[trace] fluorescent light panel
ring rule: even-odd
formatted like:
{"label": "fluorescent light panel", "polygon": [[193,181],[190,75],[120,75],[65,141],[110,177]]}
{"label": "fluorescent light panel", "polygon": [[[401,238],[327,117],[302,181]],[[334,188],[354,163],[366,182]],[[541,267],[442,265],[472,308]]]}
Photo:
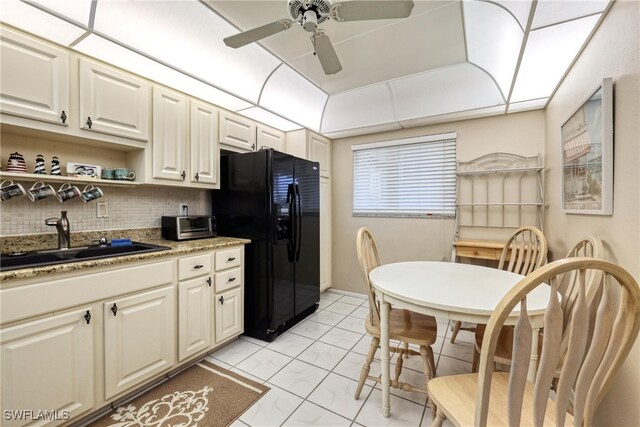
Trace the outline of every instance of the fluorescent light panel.
{"label": "fluorescent light panel", "polygon": [[491,74],[499,86],[504,96],[508,96],[521,48],[524,33],[512,15],[504,9],[494,4],[486,2],[468,1],[464,3],[464,15],[466,36],[469,61],[481,67]]}
{"label": "fluorescent light panel", "polygon": [[539,0],[536,9],[532,25],[532,29],[536,29],[542,27],[582,17],[596,13],[603,12],[610,0],[590,0],[586,1],[582,0],[567,1],[549,0]]}
{"label": "fluorescent light panel", "polygon": [[494,0],[494,2],[500,5],[509,11],[515,18],[523,29],[526,28],[530,12],[531,6],[531,0]]}
{"label": "fluorescent light panel", "polygon": [[585,42],[601,15],[592,16],[548,27],[530,32],[523,59],[519,70],[515,87],[510,102],[516,102],[549,97]]}
{"label": "fluorescent light panel", "polygon": [[280,130],[286,132],[302,129],[302,127],[279,116],[263,109],[259,107],[252,107],[247,109],[239,111],[237,113],[244,116]]}
{"label": "fluorescent light panel", "polygon": [[513,113],[544,108],[549,98],[540,98],[542,99],[537,99],[509,104],[508,113]]}
{"label": "fluorescent light panel", "polygon": [[391,122],[396,120],[393,102],[387,83],[379,84],[346,92],[330,95],[325,109],[322,124],[321,132],[332,132],[340,130],[369,126],[381,123]]}
{"label": "fluorescent light panel", "polygon": [[265,84],[259,104],[264,107],[284,117],[293,119],[298,123],[314,131],[319,131],[321,116],[328,95],[288,66],[284,64],[276,70]]}
{"label": "fluorescent light panel", "polygon": [[251,104],[236,97],[161,64],[101,37],[92,34],[87,37],[77,44],[73,49],[108,63],[188,94],[229,110],[236,110],[251,107]]}
{"label": "fluorescent light panel", "polygon": [[232,49],[223,44],[223,39],[228,36],[238,31],[200,2],[192,1],[150,1],[132,1],[128,2],[110,1],[98,3],[94,26],[95,30],[151,56],[176,67],[252,102],[257,102],[263,84],[269,75],[280,63],[278,59],[256,44],[251,44],[238,49]]}
{"label": "fluorescent light panel", "polygon": [[89,22],[91,5],[92,1],[90,0],[29,0],[31,3],[38,4],[60,15],[70,19],[83,25],[88,26]]}
{"label": "fluorescent light panel", "polygon": [[5,23],[25,31],[63,45],[67,46],[77,39],[87,31],[81,28],[31,6],[16,0],[0,0],[0,20]]}

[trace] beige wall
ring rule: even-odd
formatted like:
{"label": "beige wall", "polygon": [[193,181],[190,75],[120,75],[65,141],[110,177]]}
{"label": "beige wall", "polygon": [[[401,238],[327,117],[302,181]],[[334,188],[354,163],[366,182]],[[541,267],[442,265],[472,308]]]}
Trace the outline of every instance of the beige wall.
{"label": "beige wall", "polygon": [[332,287],[353,292],[365,292],[357,262],[355,244],[357,230],[363,226],[369,227],[377,240],[381,259],[383,263],[405,260],[434,260],[449,259],[454,232],[454,219],[372,218],[352,216],[353,161],[351,146],[357,144],[455,131],[457,135],[457,160],[466,161],[491,152],[509,152],[525,156],[532,156],[544,153],[544,111],[529,112],[456,122],[371,135],[334,140],[333,144],[332,195],[333,208],[332,217]]}
{"label": "beige wall", "polygon": [[[590,42],[565,79],[546,109],[546,151],[547,177],[546,186],[547,202],[546,229],[550,247],[558,259],[574,242],[589,233],[602,238],[605,244],[607,258],[619,263],[633,274],[636,279],[640,278],[640,148],[640,136],[639,39],[639,2],[618,1],[613,6]],[[560,135],[560,126],[605,77],[613,77],[614,87],[614,214],[610,216],[567,215],[561,212]],[[631,353],[621,370],[598,412],[598,425],[637,426],[640,421],[640,345],[638,339]]]}

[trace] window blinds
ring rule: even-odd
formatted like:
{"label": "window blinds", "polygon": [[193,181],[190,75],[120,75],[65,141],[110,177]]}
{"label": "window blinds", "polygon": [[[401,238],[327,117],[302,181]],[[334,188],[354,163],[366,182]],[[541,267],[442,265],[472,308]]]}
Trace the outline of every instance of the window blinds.
{"label": "window blinds", "polygon": [[354,162],[353,215],[360,216],[428,217],[435,216],[455,217],[456,181],[456,133],[449,133],[413,138],[352,146]]}

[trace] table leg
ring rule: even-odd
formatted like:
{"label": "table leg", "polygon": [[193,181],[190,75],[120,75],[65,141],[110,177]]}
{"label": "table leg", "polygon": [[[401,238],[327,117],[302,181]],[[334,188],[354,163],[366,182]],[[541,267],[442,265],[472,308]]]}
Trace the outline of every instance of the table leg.
{"label": "table leg", "polygon": [[390,362],[389,339],[389,326],[390,304],[384,301],[384,296],[381,301],[380,323],[381,341],[381,356],[382,378],[382,410],[383,416],[388,418],[390,415]]}
{"label": "table leg", "polygon": [[528,382],[533,383],[535,382],[536,373],[537,369],[538,355],[538,344],[539,338],[540,328],[533,328],[532,335],[532,343],[530,361],[527,378]]}

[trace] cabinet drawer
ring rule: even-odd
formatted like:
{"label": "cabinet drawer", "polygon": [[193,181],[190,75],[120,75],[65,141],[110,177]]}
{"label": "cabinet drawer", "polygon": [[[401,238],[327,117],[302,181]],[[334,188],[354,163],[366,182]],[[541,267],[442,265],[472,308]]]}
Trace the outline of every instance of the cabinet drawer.
{"label": "cabinet drawer", "polygon": [[210,274],[212,270],[211,259],[211,255],[209,254],[200,255],[181,259],[178,262],[178,280],[181,281],[206,274]]}
{"label": "cabinet drawer", "polygon": [[234,269],[218,273],[216,273],[215,278],[215,292],[217,293],[222,292],[240,285],[242,281],[242,272],[240,268],[236,268]]}
{"label": "cabinet drawer", "polygon": [[466,247],[457,247],[456,251],[456,255],[460,257],[477,258],[481,259],[500,260],[501,250],[497,250],[492,248],[472,247]]}
{"label": "cabinet drawer", "polygon": [[233,267],[240,266],[242,258],[242,247],[238,248],[233,249],[220,251],[215,253],[215,267],[216,271],[218,271]]}

